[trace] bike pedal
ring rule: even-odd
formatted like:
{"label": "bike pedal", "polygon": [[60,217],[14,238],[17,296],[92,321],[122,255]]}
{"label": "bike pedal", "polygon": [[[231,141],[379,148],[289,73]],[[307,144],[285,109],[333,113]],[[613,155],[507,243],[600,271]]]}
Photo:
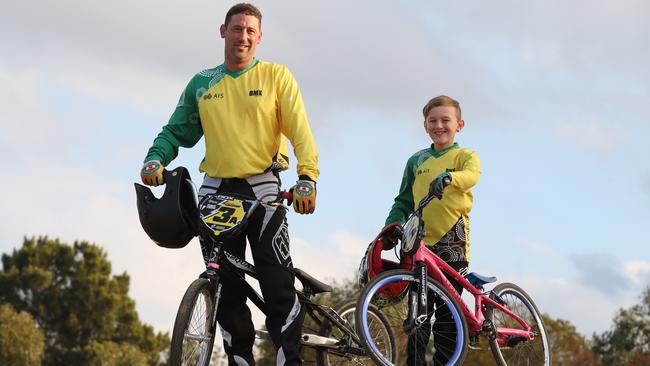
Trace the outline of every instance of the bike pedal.
{"label": "bike pedal", "polygon": [[506,343],[508,347],[513,348],[517,346],[518,344],[527,340],[525,337],[519,336],[511,336],[513,337],[509,337]]}

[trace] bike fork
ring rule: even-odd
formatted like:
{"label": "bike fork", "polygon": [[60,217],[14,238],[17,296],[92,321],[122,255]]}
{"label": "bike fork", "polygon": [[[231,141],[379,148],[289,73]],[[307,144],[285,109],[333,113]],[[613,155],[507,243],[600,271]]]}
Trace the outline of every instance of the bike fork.
{"label": "bike fork", "polygon": [[427,321],[428,315],[428,297],[427,274],[427,269],[425,264],[421,262],[416,262],[414,272],[415,282],[411,282],[408,291],[408,313],[404,323],[404,328],[407,333],[420,326]]}

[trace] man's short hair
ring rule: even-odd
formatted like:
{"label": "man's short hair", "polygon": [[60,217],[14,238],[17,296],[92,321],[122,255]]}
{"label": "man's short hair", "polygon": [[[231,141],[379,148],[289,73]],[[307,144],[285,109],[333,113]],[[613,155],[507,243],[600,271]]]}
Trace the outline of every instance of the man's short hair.
{"label": "man's short hair", "polygon": [[461,121],[461,110],[460,105],[458,101],[448,96],[444,95],[440,95],[432,99],[424,106],[423,111],[423,115],[426,120],[428,114],[431,109],[436,107],[443,106],[447,106],[454,107],[457,112],[457,119]]}
{"label": "man's short hair", "polygon": [[261,29],[262,15],[259,9],[253,5],[249,3],[239,3],[230,8],[226,15],[224,24],[226,29],[233,15],[241,14],[255,16],[258,20]]}

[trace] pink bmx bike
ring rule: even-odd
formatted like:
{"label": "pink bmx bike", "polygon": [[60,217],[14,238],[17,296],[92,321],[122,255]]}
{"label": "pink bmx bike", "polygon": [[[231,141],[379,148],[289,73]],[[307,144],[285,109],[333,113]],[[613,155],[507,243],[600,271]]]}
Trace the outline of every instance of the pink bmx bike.
{"label": "pink bmx bike", "polygon": [[[379,308],[392,322],[396,335],[401,334],[402,340],[398,342],[398,349],[408,349],[412,358],[417,354],[418,360],[410,364],[461,365],[466,356],[468,348],[489,347],[498,365],[550,365],[551,360],[548,336],[539,311],[528,294],[512,283],[501,283],[489,291],[483,289],[483,285],[496,281],[496,277],[487,277],[474,273],[462,276],[424,245],[422,239],[424,235],[422,209],[435,197],[428,195],[421,202],[419,206],[403,225],[393,224],[384,228],[378,237],[397,232],[399,240],[402,263],[413,263],[406,269],[394,269],[382,272],[366,284],[358,300],[355,315],[358,335],[373,360],[383,366],[396,364],[388,356],[383,354],[373,339],[370,314],[373,309]],[[474,311],[470,309],[447,278],[454,278],[474,299]]]}

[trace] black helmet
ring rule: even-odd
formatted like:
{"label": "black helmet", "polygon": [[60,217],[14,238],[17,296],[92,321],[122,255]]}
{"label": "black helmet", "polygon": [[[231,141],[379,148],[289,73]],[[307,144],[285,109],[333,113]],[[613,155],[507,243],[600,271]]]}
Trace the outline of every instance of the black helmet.
{"label": "black helmet", "polygon": [[135,183],[135,187],[137,199],[137,207],[140,221],[143,228],[148,235],[157,245],[167,248],[183,248],[197,233],[199,218],[198,205],[194,187],[187,169],[183,167],[179,167],[171,171],[164,171],[164,179],[166,184],[164,193],[158,200],[148,187]]}

